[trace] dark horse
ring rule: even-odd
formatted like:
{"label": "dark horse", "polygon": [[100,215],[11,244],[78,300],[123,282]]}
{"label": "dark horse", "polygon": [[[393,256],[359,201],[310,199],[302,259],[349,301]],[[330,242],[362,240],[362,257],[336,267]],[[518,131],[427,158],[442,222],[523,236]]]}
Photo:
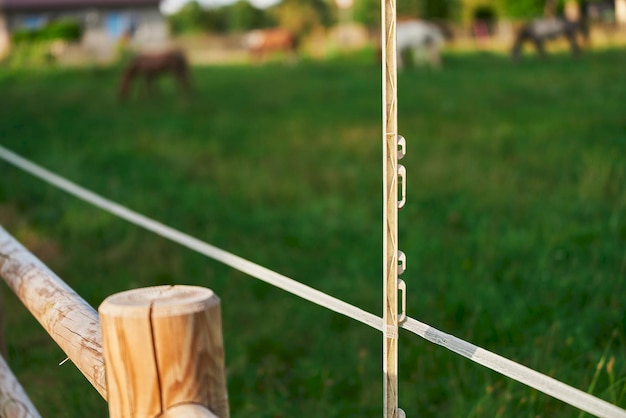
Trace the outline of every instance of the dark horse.
{"label": "dark horse", "polygon": [[135,78],[140,77],[144,79],[149,92],[152,92],[154,80],[163,74],[168,73],[175,77],[181,88],[187,93],[190,88],[190,83],[189,68],[187,60],[183,52],[177,49],[163,52],[153,53],[145,53],[138,55],[131,60],[124,70],[119,86],[119,95],[120,99],[124,99],[128,97],[131,85]]}
{"label": "dark horse", "polygon": [[529,41],[533,43],[539,54],[542,58],[546,56],[544,45],[545,41],[564,36],[568,40],[573,55],[580,54],[580,48],[577,37],[579,33],[583,36],[587,43],[589,39],[589,31],[586,22],[582,21],[571,21],[561,17],[554,17],[552,18],[543,18],[530,21],[518,30],[512,50],[512,56],[513,60],[518,60],[522,48],[525,42]]}

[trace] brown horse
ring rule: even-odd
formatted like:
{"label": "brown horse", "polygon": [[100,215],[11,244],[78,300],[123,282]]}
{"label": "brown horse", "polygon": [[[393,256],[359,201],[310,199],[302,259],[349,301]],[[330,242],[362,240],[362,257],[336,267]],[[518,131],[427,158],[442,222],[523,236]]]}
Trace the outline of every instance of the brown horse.
{"label": "brown horse", "polygon": [[119,98],[124,99],[128,97],[132,82],[135,78],[140,77],[144,79],[149,93],[151,93],[153,89],[154,80],[164,74],[169,73],[176,78],[177,82],[185,92],[189,92],[190,88],[190,80],[188,63],[184,53],[178,49],[155,53],[145,53],[135,56],[126,67],[122,75],[119,86]]}
{"label": "brown horse", "polygon": [[297,55],[298,41],[295,35],[286,29],[280,28],[272,28],[274,29],[256,30],[248,33],[244,39],[244,45],[248,50],[254,62],[261,62],[269,54],[279,52],[286,54],[290,63],[295,63],[297,59]]}

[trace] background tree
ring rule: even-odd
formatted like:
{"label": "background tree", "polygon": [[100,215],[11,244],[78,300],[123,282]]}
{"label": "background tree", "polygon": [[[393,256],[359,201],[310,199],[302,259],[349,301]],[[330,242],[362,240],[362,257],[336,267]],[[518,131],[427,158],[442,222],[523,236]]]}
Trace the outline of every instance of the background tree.
{"label": "background tree", "polygon": [[566,0],[500,0],[502,3],[504,13],[509,17],[514,18],[529,18],[543,16],[552,16],[562,12]]}
{"label": "background tree", "polygon": [[213,8],[203,8],[197,1],[193,1],[187,4],[179,11],[167,17],[170,28],[174,34],[207,32],[210,33],[241,32],[257,28],[272,26],[276,24],[275,20],[269,12],[263,9],[259,9],[255,7],[246,0],[240,0],[229,5]]}
{"label": "background tree", "polygon": [[418,18],[429,20],[447,20],[456,16],[455,9],[459,8],[458,0],[405,0],[407,1],[398,2],[397,7],[399,16],[402,16]]}
{"label": "background tree", "polygon": [[544,16],[555,16],[557,12],[558,2],[558,0],[545,0],[544,9]]}
{"label": "background tree", "polygon": [[[461,15],[461,0],[404,0],[397,3],[398,17],[421,18],[431,20],[457,20]],[[354,9],[354,20],[371,28],[376,27],[380,27],[380,0],[355,0]]]}
{"label": "background tree", "polygon": [[399,17],[411,17],[415,18],[419,17],[423,17],[424,1],[426,0],[407,0],[403,1],[397,2],[397,13]]}
{"label": "background tree", "polygon": [[280,26],[285,28],[300,36],[310,33],[314,29],[318,27],[326,27],[333,23],[331,5],[326,0],[284,0],[272,8],[271,12]]}
{"label": "background tree", "polygon": [[426,19],[437,20],[450,20],[459,16],[458,10],[460,5],[458,0],[423,0],[423,15]]}
{"label": "background tree", "polygon": [[380,0],[355,0],[353,7],[353,18],[355,22],[360,23],[370,28],[380,27],[381,21],[381,9]]}
{"label": "background tree", "polygon": [[171,15],[167,18],[170,29],[174,34],[189,33],[200,32],[205,31],[210,24],[210,20],[206,12],[197,1],[191,1],[183,6],[177,13]]}
{"label": "background tree", "polygon": [[247,0],[238,0],[238,1],[229,6],[225,6],[225,13],[228,24],[228,30],[231,32],[240,32],[260,28],[272,26],[276,23],[272,16],[263,10],[255,7]]}

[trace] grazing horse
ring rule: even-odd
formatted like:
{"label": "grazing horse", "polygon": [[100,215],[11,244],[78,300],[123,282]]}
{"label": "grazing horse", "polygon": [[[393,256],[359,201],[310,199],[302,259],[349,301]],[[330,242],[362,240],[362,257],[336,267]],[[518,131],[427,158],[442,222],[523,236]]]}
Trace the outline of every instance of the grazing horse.
{"label": "grazing horse", "polygon": [[130,88],[132,83],[135,78],[140,77],[144,79],[149,93],[152,91],[154,80],[164,74],[168,73],[175,77],[181,88],[187,93],[190,88],[190,80],[188,63],[184,53],[176,49],[167,51],[155,53],[145,53],[138,55],[132,59],[123,72],[119,87],[119,98],[124,99],[128,97]]}
{"label": "grazing horse", "polygon": [[445,43],[446,39],[452,38],[451,32],[447,31],[435,23],[414,19],[402,20],[397,23],[396,32],[397,64],[399,69],[404,68],[405,54],[411,52],[415,63],[423,62],[430,65],[435,68],[441,67],[441,61],[440,50]]}
{"label": "grazing horse", "polygon": [[560,17],[533,19],[518,30],[511,54],[513,60],[518,60],[523,46],[525,42],[529,41],[533,43],[537,51],[542,58],[546,56],[544,45],[545,41],[564,36],[568,40],[573,55],[578,55],[580,52],[580,47],[576,36],[580,33],[584,38],[587,43],[589,40],[589,31],[586,22],[582,21],[573,21]]}
{"label": "grazing horse", "polygon": [[298,41],[295,35],[286,29],[280,28],[272,28],[274,29],[255,30],[248,33],[244,38],[243,43],[249,52],[254,62],[260,62],[269,54],[276,52],[280,52],[286,54],[290,63],[295,63],[297,60]]}

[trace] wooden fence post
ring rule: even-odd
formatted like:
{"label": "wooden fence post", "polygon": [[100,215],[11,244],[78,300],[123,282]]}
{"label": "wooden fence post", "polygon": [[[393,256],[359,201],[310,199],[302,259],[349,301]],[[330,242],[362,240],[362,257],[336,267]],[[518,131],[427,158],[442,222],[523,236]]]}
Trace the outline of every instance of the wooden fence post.
{"label": "wooden fence post", "polygon": [[207,408],[219,418],[229,418],[229,412],[224,365],[224,353],[221,320],[220,300],[210,289],[192,286],[161,286],[131,290],[110,296],[99,307],[101,324],[110,418],[145,418],[159,416],[188,416],[211,417],[206,410],[195,415],[177,414],[172,410],[188,404],[195,404]]}
{"label": "wooden fence post", "polygon": [[19,382],[13,374],[3,357],[0,356],[0,417],[7,418],[41,418],[41,416],[27,396]]}
{"label": "wooden fence post", "polygon": [[106,392],[100,330],[97,312],[72,289],[1,227],[0,228],[0,275],[25,306],[101,395],[106,399]]}
{"label": "wooden fence post", "polygon": [[8,358],[8,348],[6,342],[5,326],[4,309],[4,293],[2,287],[0,287],[0,353],[4,358]]}
{"label": "wooden fence post", "polygon": [[396,40],[397,0],[381,0],[382,87],[383,131],[382,139],[383,203],[383,275],[383,357],[382,361],[383,375],[383,393],[384,418],[398,418],[398,274],[398,209],[399,205],[398,192],[398,132],[397,109],[397,44]]}

